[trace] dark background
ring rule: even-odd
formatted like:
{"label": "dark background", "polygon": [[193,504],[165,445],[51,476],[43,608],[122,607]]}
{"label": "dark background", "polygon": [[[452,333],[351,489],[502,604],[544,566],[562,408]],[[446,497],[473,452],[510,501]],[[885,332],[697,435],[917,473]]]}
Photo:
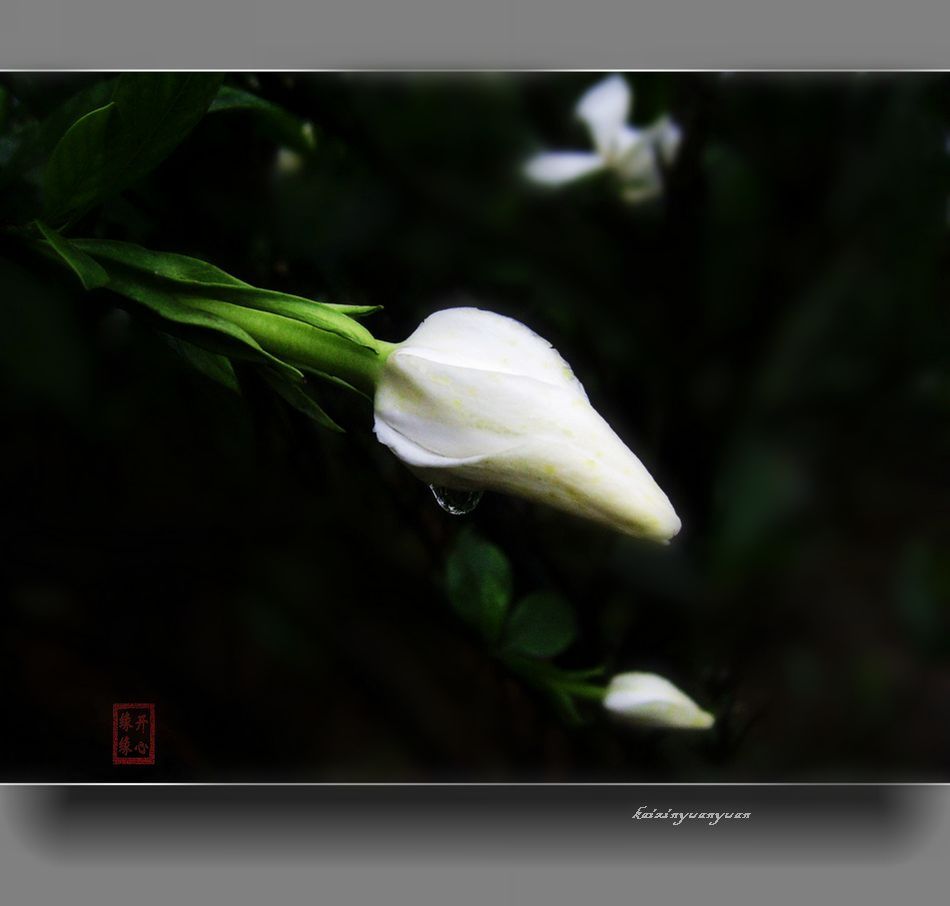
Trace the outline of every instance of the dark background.
{"label": "dark background", "polygon": [[[947,453],[950,447],[947,312],[948,99],[946,76],[633,75],[638,123],[669,109],[685,129],[685,144],[661,202],[630,208],[607,177],[546,194],[520,182],[519,164],[537,149],[587,147],[572,106],[598,75],[267,75],[233,78],[315,123],[316,148],[295,174],[275,168],[275,141],[245,115],[207,117],[151,177],[89,217],[85,231],[202,257],[251,282],[328,300],[386,305],[368,324],[379,337],[401,340],[433,309],[469,300],[523,320],[559,347],[608,421],[632,445],[676,505],[685,529],[669,548],[656,548],[518,501],[489,495],[470,517],[451,518],[370,434],[371,407],[327,393],[327,409],[349,429],[344,437],[323,432],[252,381],[238,398],[191,370],[155,329],[117,310],[108,293],[85,295],[54,267],[0,248],[0,662],[4,779],[585,780],[945,779],[950,755],[950,671]],[[582,634],[560,664],[655,670],[670,677],[720,718],[711,734],[644,733],[610,723],[593,707],[575,728],[489,655],[449,608],[441,580],[447,555],[462,525],[473,525],[511,557],[518,593],[553,587],[578,609]],[[158,763],[149,769],[111,766],[111,709],[114,701],[156,702]],[[3,83],[41,111],[96,77],[6,75]]]}

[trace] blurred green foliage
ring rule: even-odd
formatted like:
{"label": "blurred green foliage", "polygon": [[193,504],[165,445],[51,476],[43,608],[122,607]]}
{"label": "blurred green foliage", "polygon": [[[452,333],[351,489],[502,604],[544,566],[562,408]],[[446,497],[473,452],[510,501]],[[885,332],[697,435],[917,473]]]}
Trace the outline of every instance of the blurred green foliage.
{"label": "blurred green foliage", "polygon": [[[683,127],[684,143],[662,199],[636,208],[622,203],[608,175],[547,193],[522,182],[519,167],[537,149],[585,146],[572,106],[596,74],[242,74],[205,87],[203,116],[176,118],[155,154],[74,174],[62,142],[90,112],[114,105],[99,126],[121,133],[119,75],[10,73],[0,77],[0,465],[0,655],[7,734],[0,771],[5,778],[110,779],[111,703],[156,701],[159,762],[144,779],[945,779],[950,757],[950,579],[947,572],[950,429],[947,298],[950,99],[945,75],[632,75],[638,122],[669,111]],[[329,386],[321,402],[347,435],[323,432],[241,362],[229,390],[194,367],[193,348],[123,310],[119,296],[82,287],[71,271],[30,250],[16,231],[46,213],[68,234],[201,258],[250,285],[326,302],[386,307],[369,321],[377,337],[401,340],[432,310],[467,300],[518,318],[552,341],[571,363],[597,408],[639,454],[681,514],[685,529],[669,548],[652,547],[514,500],[488,495],[470,517],[451,517],[372,437],[370,404]],[[508,564],[482,629],[503,647],[514,640],[536,669],[653,670],[667,676],[719,717],[716,729],[700,736],[627,731],[591,707],[576,726],[460,619],[482,571],[452,566],[469,527]],[[569,604],[577,641],[563,649],[551,600],[538,605],[538,591]]]}
{"label": "blurred green foliage", "polygon": [[460,532],[447,558],[445,578],[446,593],[452,606],[461,619],[480,634],[487,652],[551,700],[567,719],[575,724],[583,722],[574,699],[575,694],[600,702],[605,686],[582,682],[603,673],[601,668],[566,671],[547,660],[564,652],[576,638],[576,621],[572,606],[557,593],[549,590],[540,590],[529,593],[512,607],[513,572],[510,561],[502,550],[468,528]]}
{"label": "blurred green foliage", "polygon": [[508,559],[498,547],[476,536],[470,531],[462,534],[447,560],[446,573],[446,588],[451,603],[461,618],[479,630],[488,643],[497,643],[511,600],[512,590],[512,570]]}

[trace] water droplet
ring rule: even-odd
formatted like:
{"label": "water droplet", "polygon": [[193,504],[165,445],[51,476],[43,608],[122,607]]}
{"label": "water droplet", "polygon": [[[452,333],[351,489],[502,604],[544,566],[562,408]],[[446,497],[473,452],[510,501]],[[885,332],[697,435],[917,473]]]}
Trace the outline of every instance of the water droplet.
{"label": "water droplet", "polygon": [[483,491],[468,491],[452,489],[430,485],[430,489],[441,508],[452,515],[465,515],[472,512],[477,506],[483,495]]}

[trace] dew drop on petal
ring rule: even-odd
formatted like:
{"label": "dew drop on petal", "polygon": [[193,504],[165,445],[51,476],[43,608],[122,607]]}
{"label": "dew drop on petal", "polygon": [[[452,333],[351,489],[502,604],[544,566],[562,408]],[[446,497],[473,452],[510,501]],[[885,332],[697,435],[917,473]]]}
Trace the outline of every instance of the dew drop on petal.
{"label": "dew drop on petal", "polygon": [[472,512],[477,506],[483,495],[483,491],[463,491],[430,485],[430,490],[441,508],[452,515],[465,515]]}

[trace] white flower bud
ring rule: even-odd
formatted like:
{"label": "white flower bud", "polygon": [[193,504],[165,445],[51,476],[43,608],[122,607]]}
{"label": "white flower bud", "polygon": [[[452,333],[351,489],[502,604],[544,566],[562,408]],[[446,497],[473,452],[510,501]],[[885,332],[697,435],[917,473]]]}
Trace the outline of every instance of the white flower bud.
{"label": "white flower bud", "polygon": [[638,458],[628,449],[590,404],[580,382],[552,345],[516,320],[476,308],[452,308],[435,313],[387,357],[375,394],[375,433],[419,478],[433,485],[466,491],[493,490],[521,496],[598,522],[628,534],[666,542],[680,530],[680,521],[669,501]]}
{"label": "white flower bud", "polygon": [[604,701],[604,707],[629,721],[645,726],[694,729],[709,729],[714,723],[713,716],[699,707],[696,703],[666,679],[655,674],[632,672],[615,676],[609,683]]}

